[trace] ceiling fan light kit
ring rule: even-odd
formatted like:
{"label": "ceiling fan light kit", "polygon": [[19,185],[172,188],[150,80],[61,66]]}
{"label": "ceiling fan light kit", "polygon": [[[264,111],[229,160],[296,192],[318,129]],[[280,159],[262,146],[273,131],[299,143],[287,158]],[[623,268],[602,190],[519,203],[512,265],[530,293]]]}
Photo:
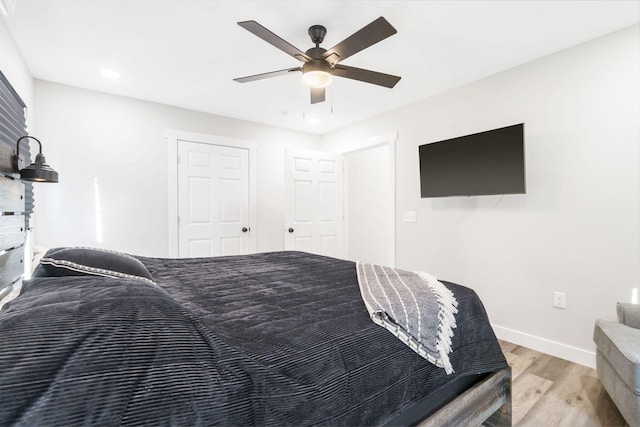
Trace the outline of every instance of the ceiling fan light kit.
{"label": "ceiling fan light kit", "polygon": [[302,79],[305,84],[313,88],[323,88],[329,85],[332,81],[331,67],[328,63],[319,61],[314,61],[305,64],[302,68]]}
{"label": "ceiling fan light kit", "polygon": [[328,50],[318,46],[323,42],[327,29],[321,25],[313,25],[308,29],[308,33],[315,46],[304,52],[290,44],[255,21],[242,21],[237,24],[303,63],[302,67],[292,68],[233,79],[242,83],[288,74],[292,72],[302,72],[302,81],[310,87],[311,103],[323,102],[325,98],[325,87],[331,83],[333,76],[347,78],[390,88],[394,87],[401,77],[368,70],[347,66],[337,63],[351,56],[396,33],[395,29],[384,17],[380,17]]}

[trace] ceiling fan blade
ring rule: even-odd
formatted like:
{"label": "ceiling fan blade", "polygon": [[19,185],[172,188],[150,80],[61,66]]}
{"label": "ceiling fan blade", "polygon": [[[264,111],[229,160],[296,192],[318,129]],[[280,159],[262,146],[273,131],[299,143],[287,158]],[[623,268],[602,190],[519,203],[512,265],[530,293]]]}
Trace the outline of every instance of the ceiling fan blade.
{"label": "ceiling fan blade", "polygon": [[311,104],[319,103],[325,101],[325,88],[323,87],[321,88],[310,88],[311,98]]}
{"label": "ceiling fan blade", "polygon": [[238,22],[239,25],[265,41],[297,59],[303,62],[307,62],[311,60],[311,58],[303,52],[261,25],[255,21],[251,20],[247,21]]}
{"label": "ceiling fan blade", "polygon": [[323,58],[327,59],[332,65],[355,54],[398,32],[384,17],[380,17],[356,32],[324,53]]}
{"label": "ceiling fan blade", "polygon": [[296,68],[292,68],[286,69],[270,72],[249,76],[238,78],[233,79],[234,81],[244,83],[264,79],[288,74],[292,72],[301,71],[300,67]]}
{"label": "ceiling fan blade", "polygon": [[341,65],[336,65],[333,69],[333,75],[337,76],[361,81],[381,86],[392,88],[397,84],[401,77],[359,68]]}

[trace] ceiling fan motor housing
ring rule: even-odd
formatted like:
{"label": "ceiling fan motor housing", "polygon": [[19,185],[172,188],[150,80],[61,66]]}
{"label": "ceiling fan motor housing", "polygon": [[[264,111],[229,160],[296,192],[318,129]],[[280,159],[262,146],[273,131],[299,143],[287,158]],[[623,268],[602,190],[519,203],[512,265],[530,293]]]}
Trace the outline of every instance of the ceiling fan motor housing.
{"label": "ceiling fan motor housing", "polygon": [[326,49],[319,47],[315,47],[308,49],[305,53],[310,57],[317,60],[324,60],[323,55],[326,51]]}

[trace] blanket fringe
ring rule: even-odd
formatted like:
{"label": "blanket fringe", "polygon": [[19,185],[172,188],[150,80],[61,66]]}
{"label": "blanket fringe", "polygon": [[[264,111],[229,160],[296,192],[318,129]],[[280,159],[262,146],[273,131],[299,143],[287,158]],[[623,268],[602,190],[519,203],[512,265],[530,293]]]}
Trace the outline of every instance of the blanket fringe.
{"label": "blanket fringe", "polygon": [[458,311],[457,307],[458,303],[453,293],[443,284],[434,277],[424,272],[415,272],[424,281],[435,294],[440,307],[438,315],[439,321],[439,327],[437,345],[437,349],[440,355],[440,359],[447,374],[452,374],[454,371],[448,356],[451,351],[453,333],[453,329],[457,327],[455,316]]}

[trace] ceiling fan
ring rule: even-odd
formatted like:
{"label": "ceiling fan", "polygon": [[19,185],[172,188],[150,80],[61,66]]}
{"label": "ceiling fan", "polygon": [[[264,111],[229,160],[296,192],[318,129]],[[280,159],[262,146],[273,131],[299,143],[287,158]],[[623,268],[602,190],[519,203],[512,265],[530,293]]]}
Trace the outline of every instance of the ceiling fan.
{"label": "ceiling fan", "polygon": [[342,65],[340,62],[353,55],[398,32],[384,17],[380,17],[364,27],[333,47],[327,50],[319,46],[323,41],[327,31],[323,25],[314,25],[309,28],[308,33],[315,46],[303,52],[278,36],[255,21],[242,21],[237,24],[269,43],[304,63],[301,67],[291,68],[249,76],[233,79],[242,83],[284,75],[294,72],[302,72],[302,80],[311,87],[311,104],[325,101],[325,87],[331,83],[333,75],[391,88],[396,85],[401,77],[364,69]]}

